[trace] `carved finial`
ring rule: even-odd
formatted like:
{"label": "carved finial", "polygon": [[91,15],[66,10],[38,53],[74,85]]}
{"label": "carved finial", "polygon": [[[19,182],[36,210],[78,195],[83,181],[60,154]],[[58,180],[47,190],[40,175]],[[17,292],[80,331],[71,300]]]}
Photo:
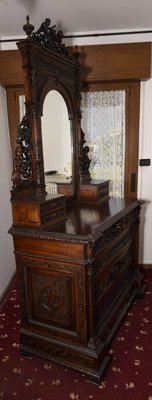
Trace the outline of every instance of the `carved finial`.
{"label": "carved finial", "polygon": [[33,30],[34,30],[34,26],[31,24],[29,22],[30,19],[28,15],[27,14],[26,20],[27,22],[24,26],[23,24],[23,29],[27,35],[29,37],[30,37]]}

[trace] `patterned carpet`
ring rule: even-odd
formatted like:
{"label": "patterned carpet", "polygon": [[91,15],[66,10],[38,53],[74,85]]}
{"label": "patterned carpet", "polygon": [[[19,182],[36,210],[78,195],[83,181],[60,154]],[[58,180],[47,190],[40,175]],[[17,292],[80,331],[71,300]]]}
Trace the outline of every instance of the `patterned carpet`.
{"label": "patterned carpet", "polygon": [[111,352],[113,355],[113,361],[103,381],[98,385],[93,384],[86,382],[84,377],[79,373],[40,359],[33,357],[34,358],[22,357],[18,349],[19,345],[19,328],[20,324],[19,313],[19,308],[16,284],[14,283],[0,308],[0,399],[7,400],[113,400],[152,400],[152,271],[148,271],[146,278],[148,286],[144,299],[138,301],[133,304],[126,317],[111,347]]}

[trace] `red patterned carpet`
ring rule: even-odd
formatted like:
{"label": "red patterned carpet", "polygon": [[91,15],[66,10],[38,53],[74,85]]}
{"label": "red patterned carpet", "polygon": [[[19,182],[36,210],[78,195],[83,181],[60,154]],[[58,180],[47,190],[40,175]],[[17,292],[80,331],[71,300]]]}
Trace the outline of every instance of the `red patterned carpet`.
{"label": "red patterned carpet", "polygon": [[18,349],[19,345],[19,327],[20,323],[19,314],[19,306],[16,286],[15,282],[0,309],[0,399],[7,400],[112,400],[152,400],[152,271],[149,271],[146,278],[148,286],[144,299],[138,301],[133,304],[124,321],[112,345],[111,350],[113,354],[113,361],[105,377],[99,386],[86,382],[84,377],[76,372],[46,361],[33,357],[34,358],[22,357]]}

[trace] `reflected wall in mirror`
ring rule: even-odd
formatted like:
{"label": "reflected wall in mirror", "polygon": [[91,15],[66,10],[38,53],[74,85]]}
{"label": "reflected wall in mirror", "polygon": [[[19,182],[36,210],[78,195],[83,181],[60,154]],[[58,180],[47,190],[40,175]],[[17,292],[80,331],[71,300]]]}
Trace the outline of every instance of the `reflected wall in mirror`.
{"label": "reflected wall in mirror", "polygon": [[52,90],[48,92],[45,98],[43,106],[42,127],[43,156],[44,160],[44,167],[45,177],[46,191],[49,193],[63,193],[67,194],[71,188],[72,178],[72,149],[71,126],[68,114],[67,106],[63,97],[57,90]]}

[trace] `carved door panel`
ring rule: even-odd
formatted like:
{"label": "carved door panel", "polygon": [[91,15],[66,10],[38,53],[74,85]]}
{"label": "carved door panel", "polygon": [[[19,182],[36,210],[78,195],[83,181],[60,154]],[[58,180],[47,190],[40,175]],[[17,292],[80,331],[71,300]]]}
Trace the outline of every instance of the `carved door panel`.
{"label": "carved door panel", "polygon": [[22,313],[22,326],[26,327],[30,331],[34,331],[35,333],[63,340],[68,340],[76,342],[86,342],[86,321],[85,316],[86,312],[85,295],[84,297],[85,285],[83,266],[58,264],[46,261],[45,260],[36,262],[36,261],[17,258],[17,266],[20,277],[19,281],[21,286],[21,304],[23,304]]}

